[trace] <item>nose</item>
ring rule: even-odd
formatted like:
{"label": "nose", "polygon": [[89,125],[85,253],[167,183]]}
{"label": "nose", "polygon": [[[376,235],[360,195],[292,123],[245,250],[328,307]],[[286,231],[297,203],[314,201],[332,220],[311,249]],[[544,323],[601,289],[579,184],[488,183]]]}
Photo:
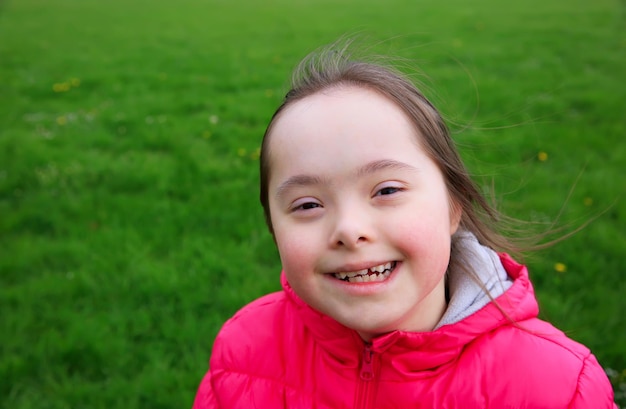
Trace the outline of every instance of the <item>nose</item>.
{"label": "nose", "polygon": [[333,221],[332,231],[330,235],[330,246],[337,249],[342,248],[351,249],[355,249],[374,240],[375,232],[371,215],[361,209],[350,208],[338,213]]}

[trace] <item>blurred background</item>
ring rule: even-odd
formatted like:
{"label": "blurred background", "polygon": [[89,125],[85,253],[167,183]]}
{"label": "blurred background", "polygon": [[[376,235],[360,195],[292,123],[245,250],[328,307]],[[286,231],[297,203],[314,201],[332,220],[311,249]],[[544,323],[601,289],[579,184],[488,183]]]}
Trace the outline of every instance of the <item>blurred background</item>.
{"label": "blurred background", "polygon": [[0,3],[0,335],[0,408],[190,408],[198,385],[207,368],[213,340],[222,323],[244,304],[265,293],[279,289],[280,262],[258,205],[258,149],[266,124],[286,91],[291,68],[309,52],[346,34],[355,35],[375,53],[401,57],[401,63],[445,115],[469,167],[505,214],[530,222],[539,231],[564,225],[571,230],[593,219],[582,231],[549,249],[526,255],[544,317],[593,350],[612,380],[620,405],[626,405],[626,273],[625,134],[626,10],[619,0],[533,0],[512,3],[453,0],[316,0],[178,0],[11,0]]}

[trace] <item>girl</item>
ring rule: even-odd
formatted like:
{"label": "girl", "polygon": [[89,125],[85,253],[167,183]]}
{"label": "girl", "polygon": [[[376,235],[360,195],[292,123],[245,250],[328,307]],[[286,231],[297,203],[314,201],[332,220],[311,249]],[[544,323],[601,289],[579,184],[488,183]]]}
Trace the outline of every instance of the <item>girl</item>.
{"label": "girl", "polygon": [[225,324],[214,343],[209,369],[195,398],[194,409],[224,408],[614,408],[613,393],[606,375],[590,351],[537,317],[538,307],[526,269],[505,253],[516,249],[487,225],[496,216],[467,173],[439,113],[405,77],[381,65],[350,61],[345,51],[331,51],[306,58],[297,71],[292,88],[270,122],[263,141],[261,155],[261,201],[281,258],[283,291],[263,297],[246,306]]}

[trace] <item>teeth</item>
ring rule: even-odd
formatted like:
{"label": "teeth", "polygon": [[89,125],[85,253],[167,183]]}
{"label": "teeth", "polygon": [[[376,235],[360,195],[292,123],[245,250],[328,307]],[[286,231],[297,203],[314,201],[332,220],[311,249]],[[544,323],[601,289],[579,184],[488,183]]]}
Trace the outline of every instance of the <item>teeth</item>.
{"label": "teeth", "polygon": [[392,263],[390,262],[383,265],[376,266],[371,268],[370,270],[373,272],[381,273],[387,270],[391,269],[391,267]]}
{"label": "teeth", "polygon": [[383,281],[391,274],[391,270],[395,267],[395,262],[388,262],[388,263],[375,266],[369,269],[365,269],[354,272],[341,272],[333,274],[335,277],[341,280],[354,283],[371,282]]}
{"label": "teeth", "polygon": [[345,273],[347,277],[352,278],[357,276],[366,275],[368,274],[368,269],[364,269],[356,272],[349,272]]}

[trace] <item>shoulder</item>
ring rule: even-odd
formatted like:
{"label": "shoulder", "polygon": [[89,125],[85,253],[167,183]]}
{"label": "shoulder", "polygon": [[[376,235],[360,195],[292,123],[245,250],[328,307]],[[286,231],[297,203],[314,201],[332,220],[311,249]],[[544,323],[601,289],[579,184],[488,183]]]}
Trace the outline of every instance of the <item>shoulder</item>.
{"label": "shoulder", "polygon": [[302,353],[306,339],[304,334],[302,320],[298,319],[297,309],[283,292],[277,292],[260,298],[245,306],[224,324],[216,338],[212,349],[208,376],[211,393],[224,407],[234,408],[245,407],[280,407],[285,394],[292,393],[299,385],[289,377],[289,366],[297,366],[306,354]]}
{"label": "shoulder", "polygon": [[[280,364],[285,359],[280,357],[293,352],[300,344],[296,338],[303,332],[296,329],[303,326],[298,318],[296,310],[292,302],[281,291],[264,296],[245,306],[223,325],[215,340],[211,354],[210,367],[213,373],[220,371],[245,373],[251,375],[266,376],[273,377],[275,373],[281,373]],[[285,338],[290,338],[289,343]]]}
{"label": "shoulder", "polygon": [[565,361],[578,366],[590,353],[589,349],[583,345],[569,338],[562,332],[549,323],[537,318],[533,318],[514,323],[506,324],[478,338],[478,346],[487,342],[495,355],[506,355],[512,360],[524,360],[528,357],[535,357],[531,362],[538,361],[544,358],[549,362],[555,360],[560,362]]}
{"label": "shoulder", "polygon": [[223,326],[222,331],[230,328],[228,327],[236,327],[243,322],[250,321],[255,321],[260,318],[269,319],[273,318],[276,312],[285,308],[287,300],[283,291],[279,291],[265,295],[251,302],[243,307],[232,316]]}
{"label": "shoulder", "polygon": [[480,365],[489,386],[491,397],[500,397],[506,401],[527,402],[529,407],[567,407],[571,408],[586,407],[575,402],[595,402],[593,407],[602,408],[612,408],[613,396],[611,385],[604,371],[587,347],[569,338],[562,332],[550,324],[537,318],[533,318],[514,324],[506,325],[480,337],[470,347],[467,352],[480,358]]}
{"label": "shoulder", "polygon": [[284,292],[280,291],[266,295],[253,301],[242,308],[225,323],[216,337],[212,354],[213,358],[222,351],[229,351],[240,352],[252,349],[267,348],[267,344],[287,329],[285,321],[289,320],[293,312],[290,304],[285,296]]}

